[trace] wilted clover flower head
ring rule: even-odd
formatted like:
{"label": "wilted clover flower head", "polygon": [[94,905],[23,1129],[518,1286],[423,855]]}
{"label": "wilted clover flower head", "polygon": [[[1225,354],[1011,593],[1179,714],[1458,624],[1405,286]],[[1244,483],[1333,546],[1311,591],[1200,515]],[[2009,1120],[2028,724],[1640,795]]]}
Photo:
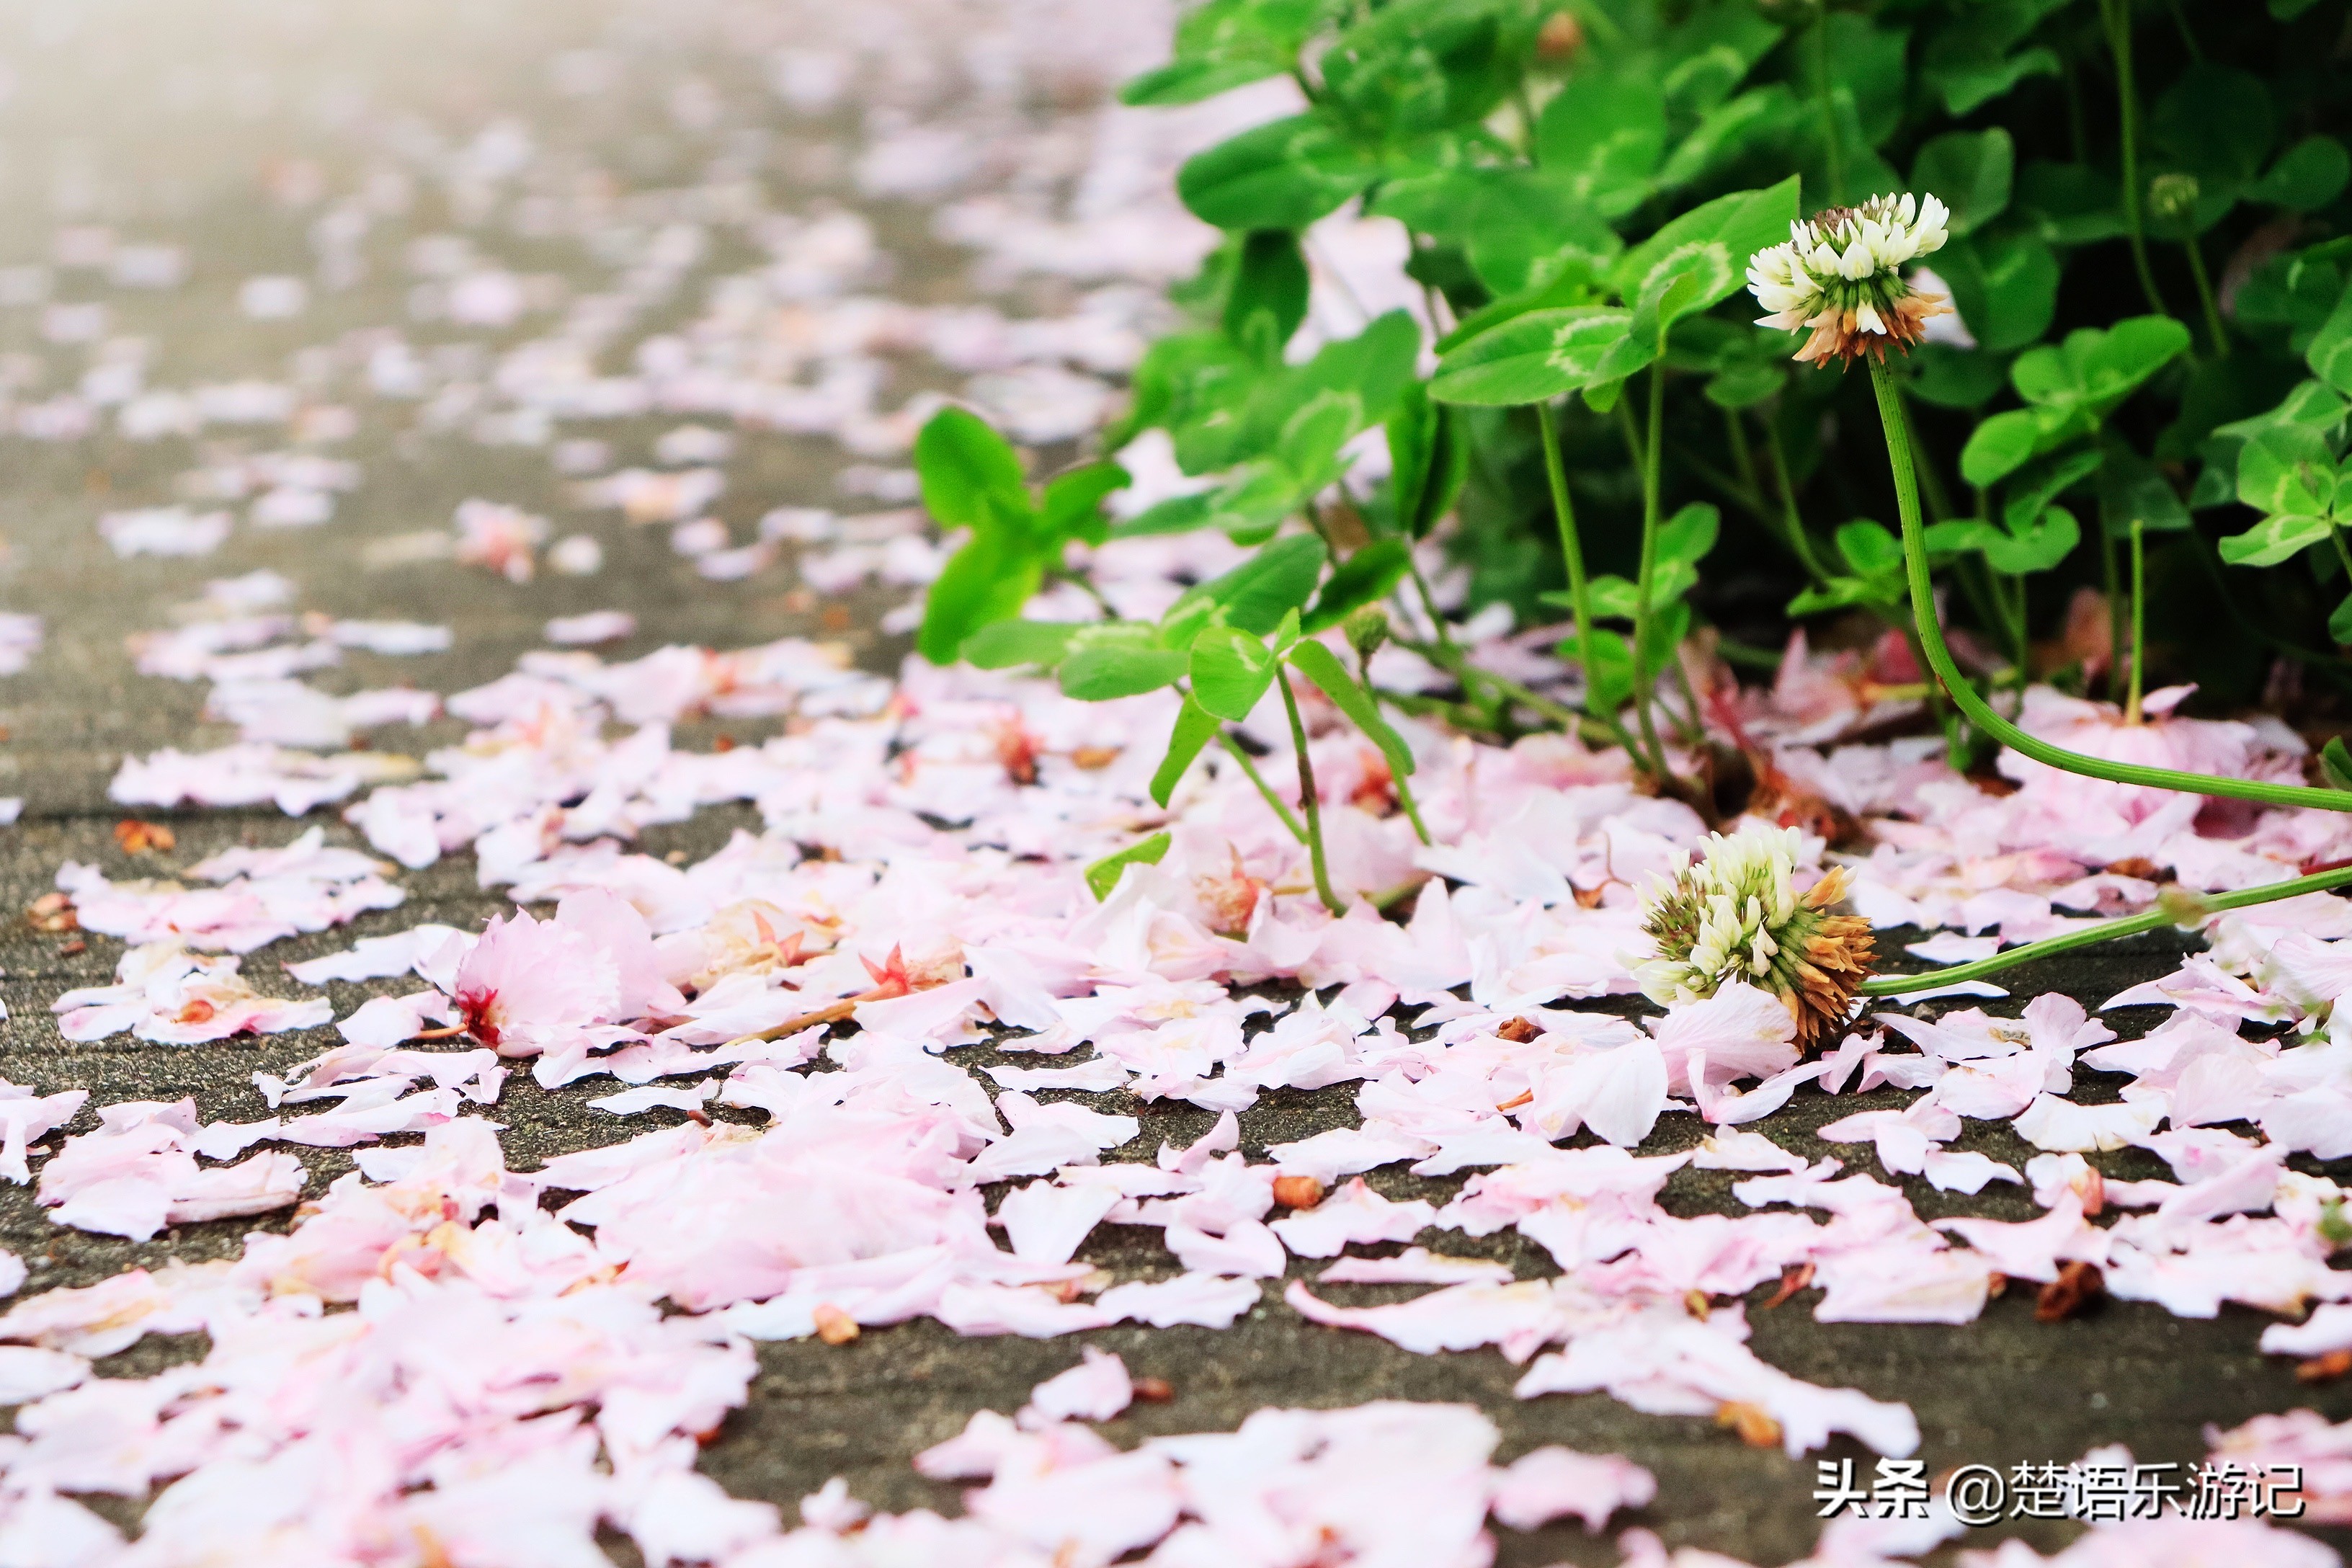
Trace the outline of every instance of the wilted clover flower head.
{"label": "wilted clover flower head", "polygon": [[1937,197],[1887,195],[1853,207],[1833,207],[1790,225],[1791,240],[1759,251],[1749,261],[1750,291],[1769,313],[1759,324],[1811,332],[1793,358],[1823,363],[1833,357],[1850,363],[1865,352],[1882,360],[1889,342],[1906,350],[1921,339],[1924,321],[1950,309],[1942,296],[1918,291],[1902,278],[1899,268],[1941,248],[1948,237],[1948,210]]}
{"label": "wilted clover flower head", "polygon": [[1748,828],[1732,836],[1710,835],[1704,858],[1670,879],[1654,878],[1644,895],[1643,928],[1656,944],[1656,956],[1637,966],[1636,976],[1649,999],[1665,1006],[1710,997],[1726,982],[1736,978],[1778,994],[1790,1010],[1802,1046],[1845,1022],[1855,988],[1868,973],[1874,952],[1866,920],[1827,912],[1843,898],[1847,879],[1843,868],[1833,868],[1802,896],[1792,888],[1800,836],[1794,828]]}

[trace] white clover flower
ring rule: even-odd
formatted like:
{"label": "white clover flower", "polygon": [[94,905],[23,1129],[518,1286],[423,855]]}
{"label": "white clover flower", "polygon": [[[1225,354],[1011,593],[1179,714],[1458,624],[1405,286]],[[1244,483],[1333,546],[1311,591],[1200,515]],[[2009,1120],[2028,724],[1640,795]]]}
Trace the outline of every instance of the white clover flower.
{"label": "white clover flower", "polygon": [[1710,997],[1727,980],[1738,979],[1780,995],[1796,1022],[1798,1040],[1806,1045],[1845,1021],[1855,988],[1869,971],[1874,952],[1865,920],[1827,913],[1844,895],[1846,872],[1835,867],[1801,897],[1792,889],[1800,836],[1795,828],[1748,828],[1734,836],[1710,835],[1704,858],[1669,879],[1657,877],[1644,892],[1643,928],[1656,945],[1656,954],[1634,971],[1646,996],[1664,1006]]}
{"label": "white clover flower", "polygon": [[1889,342],[1905,351],[1921,340],[1925,321],[1949,310],[1946,300],[1905,282],[1898,268],[1939,249],[1948,240],[1948,208],[1932,195],[1916,198],[1908,195],[1877,196],[1859,207],[1832,208],[1791,225],[1790,241],[1757,252],[1748,268],[1750,290],[1768,313],[1758,324],[1811,332],[1794,358],[1821,363],[1834,356],[1848,363],[1865,353],[1882,359]]}

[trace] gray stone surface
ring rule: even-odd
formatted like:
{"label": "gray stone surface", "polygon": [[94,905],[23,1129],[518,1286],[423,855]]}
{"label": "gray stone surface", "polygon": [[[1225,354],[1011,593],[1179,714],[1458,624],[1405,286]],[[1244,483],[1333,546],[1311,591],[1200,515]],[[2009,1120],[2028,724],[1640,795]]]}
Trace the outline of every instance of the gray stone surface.
{"label": "gray stone surface", "polygon": [[[119,942],[37,933],[16,917],[72,858],[121,875],[158,874],[233,843],[282,843],[299,826],[270,811],[152,814],[178,831],[174,852],[133,859],[117,848],[103,786],[125,752],[222,743],[229,731],[199,722],[201,689],[133,675],[123,638],[159,626],[206,579],[268,564],[298,582],[302,609],[454,624],[456,649],[420,660],[356,656],[320,679],[336,690],[408,680],[448,692],[502,674],[551,616],[613,606],[635,611],[645,630],[614,657],[679,640],[734,646],[789,634],[839,636],[871,668],[890,668],[902,646],[869,631],[884,600],[804,605],[783,570],[739,585],[701,583],[657,531],[566,510],[543,454],[424,434],[373,416],[342,452],[364,463],[367,481],[327,529],[237,537],[204,562],[115,561],[91,527],[102,509],[162,502],[194,455],[186,442],[0,443],[0,521],[13,546],[0,605],[46,614],[52,635],[29,672],[0,685],[0,791],[27,797],[24,824],[0,832],[2,1077],[47,1090],[86,1086],[96,1103],[192,1096],[208,1119],[261,1114],[249,1077],[316,1053],[329,1031],[191,1049],[65,1044],[47,1008],[59,991],[110,975]],[[207,8],[89,3],[78,35],[44,45],[30,7],[0,22],[19,92],[0,112],[0,264],[39,257],[57,221],[54,184],[79,156],[104,173],[94,216],[130,236],[188,242],[196,274],[178,293],[119,301],[119,328],[155,339],[159,383],[244,374],[401,313],[397,246],[441,220],[431,205],[371,239],[372,278],[292,324],[247,323],[227,303],[243,276],[306,267],[305,213],[271,201],[257,176],[298,136],[340,179],[360,153],[293,113],[234,111],[242,53],[193,19]],[[1913,1405],[1931,1475],[1965,1462],[2063,1461],[2114,1440],[2152,1461],[2201,1458],[2200,1427],[2308,1404],[2338,1419],[2352,1415],[2352,1388],[2298,1386],[2291,1363],[2255,1353],[2261,1315],[2232,1309],[2206,1322],[2112,1303],[2069,1323],[2036,1325],[2030,1293],[2011,1291],[1965,1329],[1817,1325],[1811,1293],[1752,1316],[1759,1352],[1798,1376]],[[1105,1429],[1123,1444],[1151,1433],[1227,1428],[1262,1405],[1341,1405],[1380,1397],[1474,1401],[1503,1428],[1506,1458],[1545,1442],[1626,1454],[1657,1471],[1662,1492],[1642,1519],[1666,1538],[1774,1563],[1811,1550],[1812,1469],[1696,1421],[1643,1416],[1601,1395],[1514,1401],[1516,1370],[1493,1352],[1417,1358],[1371,1338],[1303,1325],[1268,1285],[1264,1304],[1229,1331],[1117,1330],[1084,1336],[1175,1385],[1173,1403],[1139,1407]],[[923,1321],[835,1348],[813,1342],[761,1347],[762,1377],[703,1460],[730,1490],[788,1504],[836,1473],[877,1506],[955,1508],[954,1489],[920,1481],[907,1461],[983,1406],[1006,1410],[1078,1354],[1073,1341],[965,1340]],[[340,3],[298,26],[266,7],[235,7],[282,103],[355,71],[374,98],[468,125],[520,103],[546,135],[594,140],[647,184],[686,163],[674,139],[593,124],[600,105],[549,106],[538,68],[556,44],[592,35],[623,7]],[[516,584],[445,563],[369,572],[355,563],[361,541],[445,523],[456,501],[476,494],[513,501],[598,533],[610,555],[602,576]],[[0,1242],[31,1260],[34,1289],[89,1283],[132,1265],[233,1255],[247,1229],[284,1226],[289,1215],[184,1226],[142,1246],[51,1227],[24,1187],[0,1187]],[[247,967],[272,990],[274,966],[426,920],[474,926],[498,910],[464,856],[401,878],[406,905],[254,954]],[[671,1123],[673,1111],[617,1120],[584,1107],[607,1083],[549,1092],[518,1076],[495,1110],[516,1165]],[[748,436],[721,510],[738,528],[775,504],[836,504],[837,452],[816,440]],[[2093,1003],[2169,966],[2178,944],[2151,939],[2018,974],[2020,994],[2057,988]],[[1249,1150],[1353,1120],[1349,1090],[1274,1093],[1242,1120]],[[954,299],[964,279],[908,213],[883,211],[905,294]],[[1808,1089],[1760,1129],[1791,1150],[1823,1154],[1810,1130],[1860,1107],[1901,1103],[1891,1091],[1832,1102]],[[1560,1528],[1504,1539],[1501,1562],[1614,1561],[1609,1546]],[[1172,1269],[1150,1232],[1106,1226],[1083,1255],[1128,1275]],[[650,853],[707,854],[750,814],[719,810],[646,836]],[[37,311],[0,310],[0,349],[43,354],[53,384],[70,379],[76,355],[37,341]],[[214,110],[175,118],[142,92],[181,62],[200,74]],[[1153,1103],[1126,1159],[1204,1131],[1207,1113]],[[2032,1216],[2014,1187],[1952,1199],[1907,1183],[1922,1212]],[[1683,1172],[1663,1195],[1675,1213],[1733,1209],[1727,1175]],[[1432,1244],[1504,1258],[1525,1277],[1549,1272],[1531,1245],[1446,1236]],[[108,1373],[145,1373],[201,1346],[152,1341],[110,1360]],[[600,430],[625,462],[676,420],[646,418]],[[1387,1170],[1371,1180],[1387,1195],[1444,1196],[1458,1185]],[[1963,1144],[2013,1162],[2030,1153],[2005,1130],[1974,1126]],[[757,723],[683,725],[682,745],[761,734]],[[302,1150],[315,1192],[350,1167],[346,1154]],[[2131,1152],[2095,1161],[2117,1178],[2160,1174],[2153,1157]],[[1681,1148],[1697,1135],[1689,1119],[1668,1119],[1646,1152]],[[388,984],[331,987],[340,1014]],[[1334,1299],[1366,1303],[1409,1291],[1334,1287]],[[2116,1079],[2083,1073],[2087,1097],[2111,1096]],[[936,377],[909,363],[894,396]],[[358,841],[330,812],[318,813],[333,842]],[[1834,1152],[1874,1172],[1866,1150]],[[446,721],[416,744],[455,738]]]}

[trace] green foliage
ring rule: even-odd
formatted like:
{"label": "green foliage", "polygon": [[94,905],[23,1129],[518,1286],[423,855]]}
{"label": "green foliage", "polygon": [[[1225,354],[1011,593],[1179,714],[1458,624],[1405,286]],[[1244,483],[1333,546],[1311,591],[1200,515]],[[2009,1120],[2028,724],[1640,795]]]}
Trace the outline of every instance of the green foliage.
{"label": "green foliage", "polygon": [[1403,538],[1391,538],[1371,542],[1339,565],[1324,584],[1301,626],[1307,634],[1317,634],[1340,624],[1358,610],[1383,600],[1412,570],[1411,547]]}
{"label": "green foliage", "polygon": [[1222,227],[1245,229],[1300,229],[1331,212],[1370,183],[1379,170],[1376,161],[1330,116],[1309,112],[1261,126],[1192,157],[1179,173],[1178,190],[1187,207],[1204,221]]}
{"label": "green foliage", "polygon": [[1083,874],[1088,889],[1098,900],[1107,900],[1115,889],[1127,867],[1133,865],[1154,865],[1163,858],[1172,843],[1172,834],[1161,831],[1088,865]]}
{"label": "green foliage", "polygon": [[1513,405],[1544,401],[1593,384],[1606,357],[1629,336],[1630,311],[1597,306],[1534,310],[1505,321],[1470,339],[1442,360],[1429,395],[1440,402],[1488,405]]}
{"label": "green foliage", "polygon": [[[1898,537],[1885,525],[1871,520],[1853,520],[1839,526],[1833,536],[1838,556],[1846,570],[1801,592],[1787,608],[1791,616],[1801,616],[1866,605],[1887,611],[1902,603],[1905,592],[1902,548]],[[1940,530],[1961,525],[1937,524]]]}
{"label": "green foliage", "polygon": [[[1153,794],[1163,802],[1221,730],[1272,701],[1286,672],[1318,688],[1407,775],[1410,759],[1357,667],[1385,628],[1423,626],[1413,567],[1448,552],[1480,603],[1568,622],[1562,509],[1580,538],[1591,631],[1559,645],[1585,678],[1585,713],[1607,726],[1669,668],[1679,641],[1768,581],[1790,616],[1847,616],[1862,636],[1906,621],[1906,561],[1885,516],[1886,453],[1869,398],[1852,375],[1791,363],[1792,338],[1756,325],[1746,268],[1801,214],[1904,187],[1948,204],[1949,241],[1925,261],[1951,298],[1958,331],[1908,354],[1905,400],[1931,505],[1927,555],[1956,615],[2018,658],[2134,528],[2256,573],[2287,647],[2352,641],[2347,411],[2352,411],[2352,77],[2326,69],[2336,18],[2301,0],[2249,7],[2110,6],[2137,41],[2134,155],[2126,187],[2116,63],[2100,15],[2076,0],[1913,0],[1876,7],[1760,0],[1571,0],[1575,47],[1559,53],[1555,0],[1205,0],[1184,10],[1170,62],[1127,85],[1130,104],[1184,104],[1267,76],[1297,80],[1299,106],[1191,157],[1177,182],[1187,207],[1226,235],[1196,277],[1171,292],[1182,321],[1147,349],[1104,451],[1159,428],[1198,486],[1108,529],[1100,510],[1124,475],[1093,463],[1030,487],[1013,451],[965,414],[935,418],[915,453],[927,507],[965,539],[934,587],[917,646],[928,657],[1045,672],[1087,699],[1181,692]],[[1024,604],[1095,540],[1214,528],[1250,552],[1239,568],[1190,589],[1156,622],[1056,626],[1018,619]],[[1380,315],[1352,335],[1323,335],[1353,302],[1310,269],[1304,229],[1351,204],[1371,224],[1392,225],[1426,310]],[[2260,664],[2154,625],[2150,640],[2225,698]],[[1640,580],[1652,394],[1659,399],[1663,525]],[[1558,436],[1564,508],[1556,505],[1536,419]],[[1542,716],[1489,704],[1486,718],[1507,728]],[[1361,626],[1367,637],[1351,667],[1340,632]],[[1487,703],[1474,673],[1448,699]],[[1386,475],[1357,459],[1386,438]]]}
{"label": "green foliage", "polygon": [[1254,80],[1290,70],[1302,43],[1335,11],[1328,0],[1210,0],[1189,12],[1178,25],[1171,62],[1130,81],[1120,95],[1130,105],[1173,105],[1196,101]]}
{"label": "green foliage", "polygon": [[1175,787],[1195,759],[1222,729],[1222,721],[1189,695],[1180,708],[1179,715],[1172,727],[1169,745],[1150,784],[1150,794],[1155,802],[1164,809],[1170,803]]}
{"label": "green foliage", "polygon": [[2289,559],[2311,545],[2329,542],[2337,528],[2352,522],[2352,472],[2341,467],[2327,437],[2307,425],[2276,420],[2255,431],[2238,456],[2236,471],[2238,500],[2265,515],[2251,530],[2219,542],[2221,558],[2234,564],[2270,566]]}
{"label": "green foliage", "polygon": [[2040,346],[2020,356],[2011,368],[2011,380],[2028,408],[1996,415],[1979,426],[1960,455],[1960,470],[1967,482],[1980,489],[1994,484],[2033,458],[2092,435],[2115,406],[2189,346],[2189,330],[2169,317],[2144,316],[2120,321],[2112,329],[2084,328],[2069,334],[2062,344]]}
{"label": "green foliage", "polygon": [[1024,481],[1018,454],[985,423],[965,410],[950,406],[933,416],[918,436],[914,457],[924,506],[944,530],[970,530],[971,537],[946,565],[930,593],[917,639],[918,649],[935,662],[951,662],[973,633],[1016,616],[1072,541],[1099,541],[1104,531],[1099,505],[1108,495],[1128,483],[1128,474],[1114,463],[1092,463],[1056,478],[1036,497]]}
{"label": "green foliage", "polygon": [[1314,536],[1295,534],[1273,543],[1243,564],[1188,592],[1169,613],[1170,622],[1180,621],[1188,612],[1202,606],[1213,606],[1227,623],[1260,637],[1277,627],[1286,616],[1304,605],[1315,588],[1327,557],[1324,546]]}
{"label": "green foliage", "polygon": [[1223,325],[1226,336],[1261,364],[1275,364],[1307,313],[1310,278],[1297,236],[1284,228],[1255,230],[1244,237],[1223,310]]}
{"label": "green foliage", "polygon": [[[1693,613],[1686,597],[1698,584],[1700,563],[1716,546],[1720,533],[1720,511],[1709,503],[1692,503],[1661,524],[1650,587],[1651,629],[1637,668],[1651,677],[1663,670],[1690,627]],[[1637,667],[1630,637],[1604,626],[1595,631],[1591,650],[1597,669],[1589,673],[1606,706],[1622,702],[1632,692]],[[1630,630],[1638,618],[1641,591],[1640,582],[1613,573],[1595,576],[1589,584],[1591,608],[1596,621],[1624,623]],[[1563,658],[1580,658],[1583,651],[1579,637],[1571,637],[1559,645]],[[1560,611],[1571,608],[1568,594],[1547,594],[1544,600]]]}
{"label": "green foliage", "polygon": [[2034,512],[2007,511],[2000,525],[1970,519],[1935,524],[1930,531],[1930,547],[1954,553],[1969,551],[1979,552],[1993,570],[2014,575],[2050,570],[2070,554],[2081,539],[2081,528],[2072,513],[2053,504]]}
{"label": "green foliage", "polygon": [[1675,219],[1618,258],[1601,288],[1625,308],[1590,304],[1536,309],[1481,322],[1482,330],[1455,343],[1442,360],[1429,394],[1442,402],[1489,405],[1531,404],[1621,380],[1661,358],[1675,324],[1720,303],[1739,288],[1748,256],[1783,237],[1796,212],[1798,183],[1793,177],[1770,189],[1733,193],[1702,205]]}
{"label": "green foliage", "polygon": [[2007,131],[1996,126],[1979,132],[1955,132],[1936,138],[1923,145],[1914,160],[1911,189],[1936,193],[1951,209],[1949,231],[1962,237],[1999,217],[2010,204],[2014,178],[2014,144]]}
{"label": "green foliage", "polygon": [[1414,770],[1414,759],[1400,735],[1382,717],[1372,696],[1349,675],[1337,656],[1319,642],[1301,642],[1287,650],[1289,663],[1317,685],[1381,751],[1395,777],[1408,777]]}
{"label": "green foliage", "polygon": [[[2330,738],[2320,752],[2319,761],[2324,778],[2331,786],[2341,789],[2352,789],[2352,748],[2347,748],[2339,734]],[[2336,1215],[2336,1233],[2328,1238],[2338,1247],[2352,1242],[2352,1228],[2346,1226],[2339,1207]]]}
{"label": "green foliage", "polygon": [[1391,460],[1390,500],[1395,526],[1412,539],[1423,538],[1452,509],[1468,476],[1470,440],[1462,415],[1433,400],[1427,384],[1417,380],[1409,383],[1386,423],[1385,433]]}
{"label": "green foliage", "polygon": [[1230,625],[1209,626],[1194,639],[1189,654],[1192,700],[1211,714],[1232,721],[1245,720],[1270,688],[1282,653],[1287,645],[1270,649],[1262,639]]}
{"label": "green foliage", "polygon": [[2029,77],[2058,75],[2062,68],[2058,55],[2051,47],[2026,43],[2045,16],[2063,6],[2067,0],[1980,0],[1977,4],[1942,8],[1948,18],[1937,28],[1924,50],[1921,73],[1926,85],[1937,92],[1946,110],[1956,118],[1967,115],[1988,102],[2006,95]]}

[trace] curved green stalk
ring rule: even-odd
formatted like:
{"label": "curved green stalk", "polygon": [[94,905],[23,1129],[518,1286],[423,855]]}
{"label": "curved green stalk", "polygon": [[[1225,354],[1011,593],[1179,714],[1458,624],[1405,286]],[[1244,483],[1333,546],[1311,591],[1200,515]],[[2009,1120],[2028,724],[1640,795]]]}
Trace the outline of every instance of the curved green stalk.
{"label": "curved green stalk", "polygon": [[2156,931],[2168,925],[2190,927],[2213,914],[2352,884],[2352,866],[2273,884],[2216,896],[2184,894],[2176,891],[2157,909],[2021,946],[1987,959],[1927,973],[1874,977],[1856,988],[1862,995],[1886,996],[1981,979],[2019,965],[2117,938]]}
{"label": "curved green stalk", "polygon": [[1344,914],[1346,907],[1331,889],[1320,822],[1319,799],[1314,778],[1308,743],[1298,705],[1286,675],[1278,672],[1274,683],[1282,694],[1293,740],[1314,883],[1318,896],[1328,910],[1335,916]]}
{"label": "curved green stalk", "polygon": [[1959,670],[1943,639],[1936,614],[1913,461],[1893,371],[1885,362],[1874,360],[1871,372],[1887,444],[1900,516],[1908,585],[1919,644],[1932,670],[1969,721],[1990,737],[2030,759],[2068,772],[2123,784],[2246,800],[2272,805],[2352,811],[2352,792],[2189,773],[2095,758],[2060,747],[2028,733],[1990,708]]}
{"label": "curved green stalk", "polygon": [[1247,777],[1294,838],[1301,844],[1307,843],[1307,833],[1286,805],[1280,800],[1247,754],[1228,731],[1221,729],[1217,738],[1226,752],[1233,756]]}

